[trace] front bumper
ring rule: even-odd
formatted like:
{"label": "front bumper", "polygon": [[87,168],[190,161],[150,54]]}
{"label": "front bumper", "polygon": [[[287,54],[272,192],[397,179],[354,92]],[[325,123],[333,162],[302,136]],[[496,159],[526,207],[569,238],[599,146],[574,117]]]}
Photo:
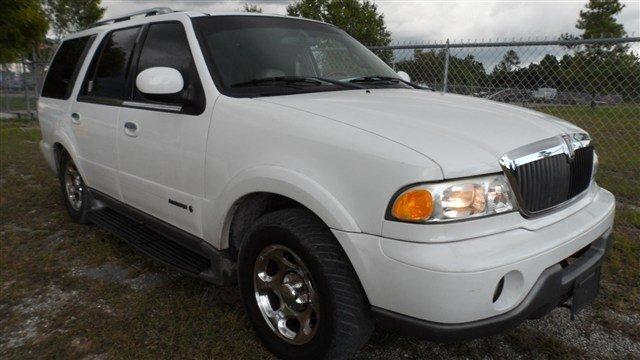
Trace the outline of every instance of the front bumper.
{"label": "front bumper", "polygon": [[[608,238],[613,224],[615,200],[610,192],[595,186],[586,197],[569,208],[542,217],[536,221],[521,219],[521,226],[512,226],[517,213],[489,218],[485,221],[470,221],[452,226],[445,241],[440,241],[444,236],[429,234],[430,230],[442,232],[444,227],[434,228],[425,224],[420,238],[397,240],[367,234],[333,231],[350,259],[371,304],[379,318],[408,319],[421,323],[426,322],[442,332],[466,332],[462,329],[480,322],[495,321],[509,325],[530,316],[540,306],[526,305],[539,297],[529,294],[540,293],[536,289],[542,281],[546,289],[553,280],[539,280],[549,278],[555,279],[558,275],[548,275],[563,261],[601,238]],[[502,278],[504,286],[498,298],[494,301],[494,294]],[[566,294],[562,287],[552,291],[558,298]],[[541,298],[554,306],[559,303],[546,295]],[[495,221],[502,221],[506,224],[503,229]],[[459,228],[460,240],[454,240]],[[429,242],[430,237],[438,240]]]}
{"label": "front bumper", "polygon": [[564,267],[560,264],[556,264],[544,270],[524,300],[516,308],[497,316],[472,322],[453,324],[439,323],[422,320],[392,312],[378,307],[373,307],[374,316],[379,324],[388,329],[418,337],[441,341],[450,341],[468,339],[495,334],[517,326],[526,319],[534,319],[542,317],[574,295],[574,290],[580,280],[592,274],[599,277],[601,264],[606,250],[611,241],[610,232],[609,235],[604,235],[589,246],[588,250],[568,266]]}

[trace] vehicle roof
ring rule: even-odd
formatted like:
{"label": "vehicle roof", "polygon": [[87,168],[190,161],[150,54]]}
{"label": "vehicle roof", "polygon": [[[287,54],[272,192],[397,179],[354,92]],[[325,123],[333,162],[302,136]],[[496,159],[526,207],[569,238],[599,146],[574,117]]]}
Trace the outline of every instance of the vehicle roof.
{"label": "vehicle roof", "polygon": [[175,11],[175,12],[150,16],[140,16],[125,20],[93,27],[70,34],[64,37],[62,41],[80,37],[97,34],[118,28],[122,28],[154,22],[183,19],[187,18],[225,16],[249,16],[286,18],[319,23],[334,26],[325,22],[299,17],[294,17],[286,15],[277,14],[242,12],[225,12],[207,13],[192,11]]}

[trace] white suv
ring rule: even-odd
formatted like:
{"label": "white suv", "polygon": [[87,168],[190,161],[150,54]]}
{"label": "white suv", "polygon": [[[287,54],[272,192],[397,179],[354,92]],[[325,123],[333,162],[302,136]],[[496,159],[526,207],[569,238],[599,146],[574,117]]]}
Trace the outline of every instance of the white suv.
{"label": "white suv", "polygon": [[102,22],[64,39],[50,67],[38,107],[43,140],[40,145],[48,164],[58,174],[68,212],[76,222],[92,222],[117,234],[148,255],[216,284],[238,282],[248,316],[262,342],[278,357],[294,359],[347,357],[364,345],[375,323],[431,339],[462,339],[495,333],[546,313],[571,298],[572,315],[594,299],[598,291],[601,262],[610,237],[614,215],[614,196],[593,181],[598,161],[588,134],[571,124],[535,111],[476,98],[434,92],[415,86],[339,28],[319,22],[280,16],[175,12],[161,8]]}

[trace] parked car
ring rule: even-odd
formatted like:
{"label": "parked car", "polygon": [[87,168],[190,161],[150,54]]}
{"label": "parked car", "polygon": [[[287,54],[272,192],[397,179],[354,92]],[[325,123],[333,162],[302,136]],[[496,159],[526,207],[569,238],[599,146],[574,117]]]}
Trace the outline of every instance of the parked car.
{"label": "parked car", "polygon": [[[66,209],[73,220],[105,227],[147,254],[185,272],[216,284],[238,283],[248,317],[266,348],[284,359],[343,358],[352,355],[366,342],[375,324],[436,340],[466,339],[500,332],[570,301],[573,314],[589,304],[597,295],[601,262],[610,238],[614,215],[614,196],[593,181],[598,161],[588,133],[570,123],[530,110],[477,98],[421,90],[398,75],[370,51],[337,27],[312,20],[259,14],[206,14],[157,8],[104,21],[65,38],[51,63],[38,106],[43,155],[59,179]],[[330,61],[329,50],[341,52],[341,62]]]}
{"label": "parked car", "polygon": [[537,90],[533,91],[532,95],[535,100],[538,101],[552,101],[557,97],[558,93],[557,89],[553,88],[540,88]]}
{"label": "parked car", "polygon": [[492,100],[501,102],[514,103],[518,103],[533,102],[532,90],[507,88],[508,89],[503,89],[496,92],[487,96],[486,98]]}
{"label": "parked car", "polygon": [[557,104],[570,105],[575,105],[579,104],[584,103],[583,98],[578,94],[570,92],[559,92],[552,101]]}

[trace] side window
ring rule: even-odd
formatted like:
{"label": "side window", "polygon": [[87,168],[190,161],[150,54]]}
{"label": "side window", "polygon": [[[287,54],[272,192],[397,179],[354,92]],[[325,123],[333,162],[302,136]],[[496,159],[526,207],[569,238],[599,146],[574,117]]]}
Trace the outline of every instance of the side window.
{"label": "side window", "polygon": [[107,35],[107,39],[103,42],[101,52],[97,53],[87,74],[83,88],[83,95],[94,97],[105,98],[122,99],[126,85],[127,71],[132,53],[140,27],[116,30]]}
{"label": "side window", "polygon": [[155,23],[150,25],[140,53],[137,69],[137,74],[151,67],[169,67],[178,70],[184,79],[184,87],[182,91],[176,94],[157,96],[140,93],[134,85],[133,96],[133,101],[176,104],[183,106],[183,112],[193,114],[201,112],[204,104],[204,96],[195,65],[184,29],[181,23],[175,22],[168,23]]}
{"label": "side window", "polygon": [[43,86],[41,96],[50,98],[63,99],[68,99],[71,93],[78,72],[85,59],[88,49],[96,36],[86,36],[65,41],[61,44],[51,64]]}

